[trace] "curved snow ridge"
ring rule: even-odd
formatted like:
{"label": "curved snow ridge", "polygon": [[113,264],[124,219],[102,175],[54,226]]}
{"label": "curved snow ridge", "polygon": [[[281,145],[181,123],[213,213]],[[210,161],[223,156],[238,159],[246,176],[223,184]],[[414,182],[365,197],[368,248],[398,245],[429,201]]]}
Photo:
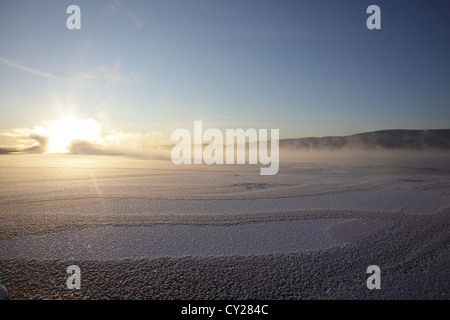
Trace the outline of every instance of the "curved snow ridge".
{"label": "curved snow ridge", "polygon": [[316,219],[273,221],[231,225],[176,225],[158,224],[146,226],[106,226],[59,232],[50,234],[18,237],[0,241],[0,259],[47,260],[94,260],[99,261],[129,259],[154,259],[162,257],[188,257],[246,256],[285,253],[306,252],[320,250],[324,250],[337,246],[345,246],[350,242],[330,236],[328,230],[332,227],[347,222],[351,219],[333,218],[331,219]]}

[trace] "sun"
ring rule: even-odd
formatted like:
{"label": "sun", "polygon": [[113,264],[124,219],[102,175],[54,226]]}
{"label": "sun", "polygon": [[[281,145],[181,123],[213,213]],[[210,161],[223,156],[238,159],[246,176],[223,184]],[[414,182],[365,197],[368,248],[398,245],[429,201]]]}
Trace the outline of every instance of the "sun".
{"label": "sun", "polygon": [[82,120],[69,116],[67,116],[53,123],[50,127],[48,133],[48,144],[47,153],[66,153],[70,152],[71,143],[75,140],[94,141],[100,138],[101,132],[101,127],[98,122],[92,119]]}

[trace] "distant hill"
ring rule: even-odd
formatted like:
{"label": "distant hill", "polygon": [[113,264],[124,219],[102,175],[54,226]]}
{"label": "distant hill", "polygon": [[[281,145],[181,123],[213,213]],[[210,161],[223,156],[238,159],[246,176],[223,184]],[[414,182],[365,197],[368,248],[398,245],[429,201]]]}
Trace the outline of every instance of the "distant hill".
{"label": "distant hill", "polygon": [[362,133],[346,136],[313,137],[305,138],[286,139],[280,140],[280,148],[284,148],[294,150],[337,150],[345,148],[370,150],[377,149],[426,150],[450,150],[450,129],[424,130],[385,130]]}

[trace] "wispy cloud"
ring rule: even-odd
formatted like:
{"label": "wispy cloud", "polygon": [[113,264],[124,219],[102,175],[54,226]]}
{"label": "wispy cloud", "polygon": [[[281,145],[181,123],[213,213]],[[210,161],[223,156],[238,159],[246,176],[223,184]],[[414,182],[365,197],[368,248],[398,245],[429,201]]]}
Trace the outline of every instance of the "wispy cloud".
{"label": "wispy cloud", "polygon": [[113,65],[103,65],[98,67],[94,69],[89,72],[82,74],[82,79],[89,80],[105,84],[107,86],[123,84],[127,84],[134,83],[139,81],[139,75],[134,71],[128,72],[124,72],[121,66],[120,60],[116,60]]}
{"label": "wispy cloud", "polygon": [[139,16],[131,11],[128,12],[128,13],[130,17],[131,17],[134,22],[137,29],[142,29],[143,25],[143,23]]}
{"label": "wispy cloud", "polygon": [[143,22],[139,15],[132,11],[125,8],[121,1],[117,0],[111,0],[113,1],[109,1],[109,3],[105,5],[100,7],[101,12],[104,14],[109,14],[117,12],[126,13],[127,13],[134,23],[136,28],[138,29],[142,29],[143,27]]}
{"label": "wispy cloud", "polygon": [[64,80],[70,80],[70,79],[51,74],[43,71],[38,70],[28,66],[26,66],[17,62],[7,59],[0,57],[0,63],[1,63],[7,66],[32,74],[42,77],[55,79]]}
{"label": "wispy cloud", "polygon": [[103,14],[110,14],[110,13],[118,11],[122,6],[122,4],[117,0],[108,1],[110,0],[102,2],[105,3],[104,5],[100,6],[100,9]]}

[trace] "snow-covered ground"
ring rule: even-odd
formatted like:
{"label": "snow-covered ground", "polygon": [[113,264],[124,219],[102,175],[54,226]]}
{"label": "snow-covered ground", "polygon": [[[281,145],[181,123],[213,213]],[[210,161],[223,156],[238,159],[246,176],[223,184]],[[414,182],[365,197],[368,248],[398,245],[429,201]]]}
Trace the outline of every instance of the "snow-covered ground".
{"label": "snow-covered ground", "polygon": [[283,162],[276,176],[260,176],[258,166],[241,165],[231,166],[175,166],[171,162],[110,156],[28,155],[0,155],[0,174],[2,181],[0,192],[0,261],[92,261],[151,260],[163,258],[187,258],[241,257],[250,259],[259,256],[324,252],[332,248],[352,248],[368,237],[380,235],[396,226],[398,217],[422,217],[438,215],[450,208],[450,174],[447,154],[421,155],[414,161],[409,155],[386,158],[380,156],[342,157]]}

